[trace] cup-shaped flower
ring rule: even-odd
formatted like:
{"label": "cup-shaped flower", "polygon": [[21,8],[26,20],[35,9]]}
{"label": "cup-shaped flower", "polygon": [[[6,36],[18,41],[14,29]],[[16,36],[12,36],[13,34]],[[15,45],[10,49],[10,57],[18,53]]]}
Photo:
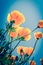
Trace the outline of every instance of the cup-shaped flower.
{"label": "cup-shaped flower", "polygon": [[7,19],[9,23],[10,21],[14,20],[15,25],[19,25],[23,23],[24,23],[25,19],[24,15],[20,12],[16,10],[14,11],[12,11],[12,12],[8,14]]}
{"label": "cup-shaped flower", "polygon": [[18,34],[16,31],[14,32],[10,32],[10,37],[12,38],[16,38]]}
{"label": "cup-shaped flower", "polygon": [[32,61],[29,61],[30,65],[36,65],[36,62],[34,60],[30,60]]}
{"label": "cup-shaped flower", "polygon": [[30,46],[27,50],[27,54],[30,55],[31,55],[32,51],[33,53],[33,48],[31,47]]}
{"label": "cup-shaped flower", "polygon": [[41,28],[43,28],[43,20],[40,20],[38,23],[38,27]]}
{"label": "cup-shaped flower", "polygon": [[20,54],[21,50],[24,52],[23,50],[23,46],[18,46],[17,49],[17,53]]}
{"label": "cup-shaped flower", "polygon": [[27,54],[28,56],[28,47],[23,47],[24,54]]}
{"label": "cup-shaped flower", "polygon": [[23,37],[25,41],[26,40],[27,41],[31,39],[30,31],[31,33],[30,29],[26,28],[18,28],[17,32],[18,30],[18,35],[19,37]]}
{"label": "cup-shaped flower", "polygon": [[40,32],[35,32],[34,35],[35,39],[39,39],[42,38],[42,33]]}
{"label": "cup-shaped flower", "polygon": [[33,50],[33,48],[31,47],[24,47],[24,49],[23,49],[25,54],[30,55],[31,55],[31,54]]}

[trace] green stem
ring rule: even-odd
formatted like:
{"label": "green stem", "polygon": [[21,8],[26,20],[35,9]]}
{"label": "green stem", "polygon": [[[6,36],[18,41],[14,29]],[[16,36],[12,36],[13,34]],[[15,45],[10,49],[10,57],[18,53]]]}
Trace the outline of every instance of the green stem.
{"label": "green stem", "polygon": [[[13,42],[16,41],[20,39],[20,40],[22,39],[18,38],[17,39],[10,41],[12,42],[6,42],[8,43],[4,45],[3,48],[4,49],[6,49],[4,48]],[[4,51],[3,49],[1,52],[0,55],[2,52],[3,51]],[[2,47],[1,46],[1,48],[2,48]]]}
{"label": "green stem", "polygon": [[8,27],[6,31],[0,36],[0,38],[7,33],[10,28],[11,28],[13,23],[15,22],[13,21],[11,21],[11,23],[7,25]]}
{"label": "green stem", "polygon": [[19,41],[16,45],[10,52],[9,54],[10,54],[14,51],[21,41],[20,39]]}
{"label": "green stem", "polygon": [[31,31],[31,33],[35,31],[38,27],[35,28]]}
{"label": "green stem", "polygon": [[[10,45],[10,52],[12,48],[12,42]],[[13,38],[11,38],[11,43],[13,40]]]}

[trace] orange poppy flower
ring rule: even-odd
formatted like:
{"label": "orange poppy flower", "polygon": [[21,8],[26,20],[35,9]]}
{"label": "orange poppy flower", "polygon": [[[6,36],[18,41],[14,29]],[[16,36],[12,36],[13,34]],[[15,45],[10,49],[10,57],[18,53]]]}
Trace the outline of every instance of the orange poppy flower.
{"label": "orange poppy flower", "polygon": [[23,50],[24,54],[27,54],[27,50],[28,48],[23,46],[19,46],[18,48],[17,46],[17,53],[20,54],[20,51]]}
{"label": "orange poppy flower", "polygon": [[23,37],[25,41],[26,40],[30,40],[31,37],[30,32],[31,32],[30,29],[26,28],[25,29],[23,28],[19,28],[18,33],[19,37]]}
{"label": "orange poppy flower", "polygon": [[28,54],[28,47],[23,47],[24,54]]}
{"label": "orange poppy flower", "polygon": [[31,47],[30,46],[27,50],[27,54],[30,55],[31,55],[32,51],[33,53],[33,48]]}
{"label": "orange poppy flower", "polygon": [[17,49],[17,53],[20,54],[20,50],[23,50],[23,46],[18,46]]}
{"label": "orange poppy flower", "polygon": [[10,32],[10,37],[12,38],[16,38],[18,34],[17,32]]}
{"label": "orange poppy flower", "polygon": [[36,65],[36,62],[31,60],[30,62],[29,60],[30,65]]}
{"label": "orange poppy flower", "polygon": [[15,25],[19,25],[23,23],[24,23],[25,19],[24,15],[18,11],[14,10],[16,11],[14,11],[9,14],[8,15],[7,19],[9,22],[13,20],[15,21],[15,23],[14,21]]}
{"label": "orange poppy flower", "polygon": [[39,29],[40,28],[43,28],[43,20],[40,20],[38,24]]}
{"label": "orange poppy flower", "polygon": [[25,55],[26,54],[31,55],[31,54],[33,50],[34,49],[30,47],[28,48],[29,47],[20,46],[18,47],[17,48],[17,53],[20,54],[20,50],[22,49]]}
{"label": "orange poppy flower", "polygon": [[42,33],[41,32],[38,32],[34,33],[34,35],[35,39],[39,39],[42,38]]}

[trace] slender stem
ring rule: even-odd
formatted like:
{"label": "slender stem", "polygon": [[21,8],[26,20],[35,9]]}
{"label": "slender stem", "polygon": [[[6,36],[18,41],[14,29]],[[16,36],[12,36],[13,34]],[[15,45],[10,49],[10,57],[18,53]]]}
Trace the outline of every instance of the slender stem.
{"label": "slender stem", "polygon": [[20,58],[19,61],[21,61],[22,57],[20,54]]}
{"label": "slender stem", "polygon": [[9,29],[10,28],[11,28],[13,23],[15,22],[13,21],[11,21],[11,23],[7,25],[8,27],[6,31],[0,36],[0,39],[3,35],[7,34],[6,33]]}
{"label": "slender stem", "polygon": [[23,65],[29,60],[33,53],[36,47],[36,46],[38,39],[37,39],[34,45],[34,49],[31,54],[24,63],[22,62],[21,63],[21,65],[22,65],[22,63],[24,64]]}
{"label": "slender stem", "polygon": [[[8,43],[4,45],[3,48],[4,49],[6,49],[4,48],[13,42],[19,40],[17,39],[13,40],[10,42],[6,42]],[[0,55],[2,52],[3,51],[4,51],[3,49],[1,52]]]}
{"label": "slender stem", "polygon": [[18,40],[20,38],[17,38],[15,39],[10,42],[9,42],[5,45],[3,46],[5,47],[12,43],[13,42]]}
{"label": "slender stem", "polygon": [[[10,51],[12,48],[12,42],[10,45]],[[11,43],[13,40],[13,38],[11,38]]]}
{"label": "slender stem", "polygon": [[20,39],[19,41],[16,45],[10,52],[9,54],[10,54],[14,51],[21,41]]}
{"label": "slender stem", "polygon": [[31,65],[33,60],[34,60],[34,57],[33,57],[30,64]]}
{"label": "slender stem", "polygon": [[38,26],[32,30],[31,33],[35,31],[38,27]]}

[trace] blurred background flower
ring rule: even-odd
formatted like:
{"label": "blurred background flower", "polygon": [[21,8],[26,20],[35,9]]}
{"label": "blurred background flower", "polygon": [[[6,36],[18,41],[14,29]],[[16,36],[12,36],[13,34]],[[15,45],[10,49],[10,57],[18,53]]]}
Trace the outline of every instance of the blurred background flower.
{"label": "blurred background flower", "polygon": [[36,62],[34,60],[30,60],[32,61],[29,61],[30,65],[36,65]]}
{"label": "blurred background flower", "polygon": [[34,35],[35,39],[39,39],[42,38],[42,32],[35,32]]}
{"label": "blurred background flower", "polygon": [[43,58],[40,59],[41,65],[43,65]]}
{"label": "blurred background flower", "polygon": [[41,28],[43,28],[43,20],[40,20],[38,23],[38,27]]}

